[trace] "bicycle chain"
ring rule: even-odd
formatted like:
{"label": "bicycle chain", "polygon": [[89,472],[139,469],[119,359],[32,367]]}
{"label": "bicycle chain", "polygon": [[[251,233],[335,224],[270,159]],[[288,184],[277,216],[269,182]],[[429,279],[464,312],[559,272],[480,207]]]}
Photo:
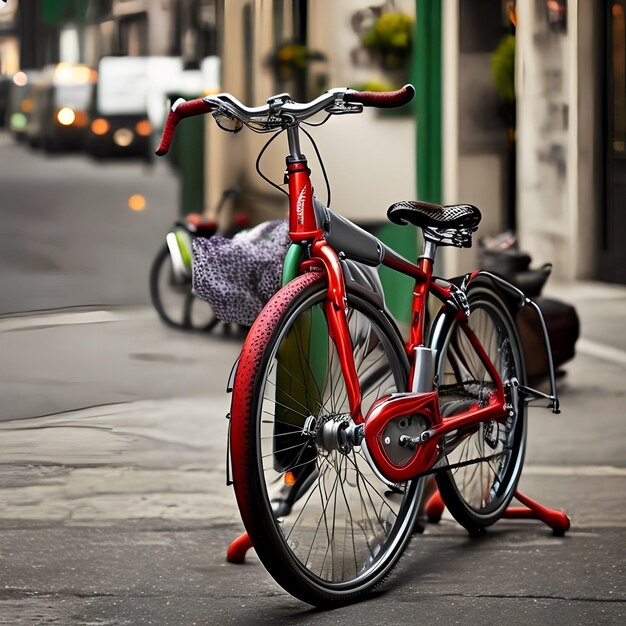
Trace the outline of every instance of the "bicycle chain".
{"label": "bicycle chain", "polygon": [[440,471],[456,469],[470,465],[492,460],[498,457],[502,456],[503,452],[498,454],[494,454],[490,456],[482,457],[470,460],[447,465],[442,467],[431,468],[431,469],[427,471],[420,474],[419,476],[425,476],[434,474]]}

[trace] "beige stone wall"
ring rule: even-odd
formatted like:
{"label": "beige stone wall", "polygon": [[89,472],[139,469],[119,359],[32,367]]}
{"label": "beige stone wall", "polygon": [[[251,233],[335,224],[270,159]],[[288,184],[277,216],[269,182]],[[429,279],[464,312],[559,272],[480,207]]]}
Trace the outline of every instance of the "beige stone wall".
{"label": "beige stone wall", "polygon": [[536,1],[518,2],[517,98],[518,124],[518,211],[519,233],[523,247],[531,253],[536,263],[553,262],[555,278],[567,280],[590,277],[593,273],[594,229],[598,198],[596,141],[598,74],[598,65],[594,50],[594,9],[592,3],[578,0],[568,2],[568,33],[554,33],[549,30],[545,17],[545,8]]}

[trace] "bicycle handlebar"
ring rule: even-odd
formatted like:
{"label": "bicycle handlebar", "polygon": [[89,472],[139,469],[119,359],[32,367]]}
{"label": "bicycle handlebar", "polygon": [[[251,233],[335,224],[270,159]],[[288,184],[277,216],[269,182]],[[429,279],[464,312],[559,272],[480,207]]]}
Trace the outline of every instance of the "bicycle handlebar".
{"label": "bicycle handlebar", "polygon": [[280,127],[284,118],[288,118],[291,124],[302,121],[325,109],[330,114],[361,112],[363,106],[382,108],[391,108],[403,106],[412,100],[416,92],[412,85],[408,84],[399,90],[390,92],[360,92],[349,89],[332,89],[309,103],[294,103],[288,94],[282,94],[269,99],[267,105],[253,108],[247,107],[229,94],[221,94],[213,97],[199,98],[187,101],[181,98],[174,103],[168,115],[156,154],[161,157],[168,152],[178,122],[184,118],[216,111],[227,117],[237,119],[246,124],[252,123],[265,124],[270,128]]}

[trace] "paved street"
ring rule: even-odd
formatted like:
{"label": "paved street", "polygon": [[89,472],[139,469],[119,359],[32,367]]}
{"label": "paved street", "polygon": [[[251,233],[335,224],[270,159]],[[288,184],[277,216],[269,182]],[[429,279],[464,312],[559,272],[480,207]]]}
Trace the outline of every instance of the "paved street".
{"label": "paved street", "polygon": [[[0,301],[0,314],[81,305],[145,305],[149,302],[147,273],[167,229],[176,217],[178,208],[178,183],[167,163],[159,159],[152,165],[127,160],[96,162],[81,154],[62,154],[47,158],[23,145],[15,145],[6,132],[0,132],[0,157],[2,161],[0,177],[0,281],[3,291]],[[145,197],[145,210],[132,212],[128,205],[129,197],[139,193]]]}
{"label": "paved street", "polygon": [[[626,428],[624,409],[626,288],[588,284],[550,286],[550,294],[577,302],[583,333],[579,354],[560,383],[563,413],[558,417],[538,408],[531,413],[529,443],[522,489],[545,504],[569,511],[573,530],[561,539],[537,522],[502,520],[481,539],[473,541],[449,516],[415,537],[395,573],[373,600],[329,613],[315,611],[286,595],[268,576],[252,552],[243,566],[226,564],[225,548],[242,530],[231,489],[225,486],[226,380],[241,343],[238,338],[178,333],[163,326],[147,304],[146,273],[160,237],[172,219],[176,198],[172,175],[161,165],[155,174],[136,164],[99,165],[66,155],[52,161],[1,140],[0,153],[9,165],[0,171],[1,209],[2,312],[20,312],[0,319],[0,624],[206,624],[210,623],[369,624],[621,624],[626,618]],[[124,205],[130,193],[143,193],[148,200],[147,211],[134,215]],[[39,202],[48,199],[55,212],[34,211],[35,189]]]}

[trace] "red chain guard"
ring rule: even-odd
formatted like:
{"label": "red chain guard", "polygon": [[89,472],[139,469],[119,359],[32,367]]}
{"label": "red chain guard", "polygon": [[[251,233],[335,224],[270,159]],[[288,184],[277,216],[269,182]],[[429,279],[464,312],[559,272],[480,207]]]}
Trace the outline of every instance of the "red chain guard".
{"label": "red chain guard", "polygon": [[[429,429],[442,424],[436,391],[427,393],[398,393],[385,396],[381,398],[373,404],[365,420],[364,434],[368,450],[381,474],[387,479],[394,482],[403,482],[411,479],[431,468],[437,457],[439,450],[438,438],[434,437],[418,444],[415,449],[412,457],[402,465],[398,465],[391,460],[386,450],[383,433],[389,421],[398,418],[418,414],[424,418]],[[392,445],[398,445],[396,441]]]}

